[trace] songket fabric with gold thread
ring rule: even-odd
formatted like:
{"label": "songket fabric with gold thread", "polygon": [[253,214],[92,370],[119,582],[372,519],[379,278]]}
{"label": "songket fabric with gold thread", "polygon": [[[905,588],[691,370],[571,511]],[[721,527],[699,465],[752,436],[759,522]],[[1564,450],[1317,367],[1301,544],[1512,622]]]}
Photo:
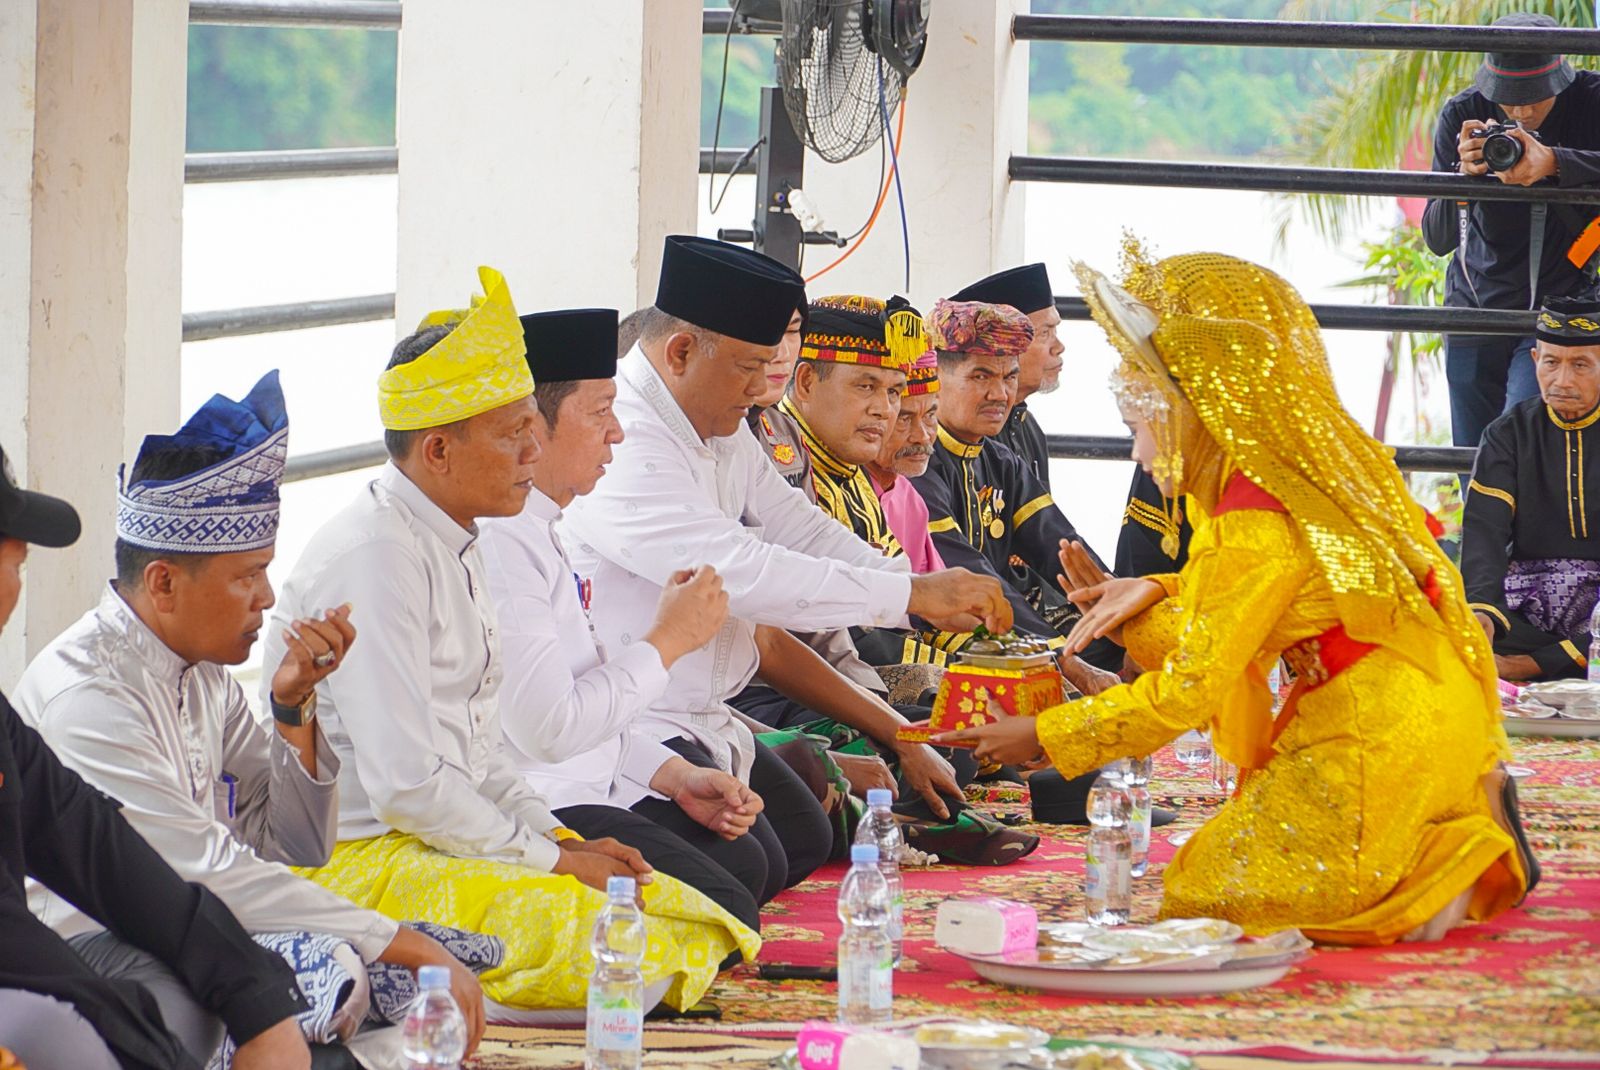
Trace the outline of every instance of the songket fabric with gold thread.
{"label": "songket fabric with gold thread", "polygon": [[385,429],[403,431],[444,426],[528,397],[535,387],[527,361],[524,333],[504,277],[491,267],[479,267],[479,277],[484,293],[473,297],[469,308],[436,311],[423,318],[417,330],[435,326],[451,326],[451,332],[415,360],[384,370],[378,379],[380,419]]}
{"label": "songket fabric with gold thread", "polygon": [[[1045,712],[1037,722],[1041,742],[1065,775],[1075,775],[1117,757],[1146,754],[1188,728],[1210,728],[1219,752],[1242,769],[1238,795],[1182,849],[1166,873],[1165,915],[1226,917],[1257,933],[1295,925],[1321,940],[1381,944],[1401,937],[1471,890],[1470,918],[1487,918],[1518,901],[1526,880],[1512,841],[1491,816],[1482,780],[1505,753],[1490,652],[1465,603],[1459,576],[1439,552],[1385,447],[1366,436],[1338,403],[1314,318],[1291,286],[1263,268],[1216,254],[1180,256],[1151,265],[1133,248],[1129,284],[1152,329],[1131,330],[1123,293],[1086,268],[1079,273],[1094,312],[1124,356],[1124,384],[1166,395],[1147,410],[1170,424],[1156,429],[1157,440],[1186,446],[1162,465],[1188,494],[1197,529],[1182,573],[1159,578],[1169,596],[1123,628],[1130,655],[1150,670],[1131,683]],[[1286,651],[1307,677],[1276,722],[1264,674]]]}
{"label": "songket fabric with gold thread", "polygon": [[[381,837],[340,842],[326,866],[296,871],[360,905],[398,919],[424,920],[500,937],[507,947],[503,963],[479,976],[486,995],[502,1005],[526,1009],[570,1009],[583,1007],[593,962],[587,952],[594,921],[607,902],[604,894],[568,877],[497,861],[456,857],[432,849],[413,836],[391,832]],[[720,964],[735,950],[752,962],[762,944],[759,937],[699,891],[659,871],[643,890],[647,944],[641,969],[647,985],[669,979],[665,1002],[681,1010],[694,1005],[715,980]]]}

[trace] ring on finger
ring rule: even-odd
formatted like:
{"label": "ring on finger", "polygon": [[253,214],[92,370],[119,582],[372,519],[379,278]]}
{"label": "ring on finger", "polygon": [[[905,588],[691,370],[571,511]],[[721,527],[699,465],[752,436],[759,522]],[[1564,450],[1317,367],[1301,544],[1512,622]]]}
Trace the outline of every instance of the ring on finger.
{"label": "ring on finger", "polygon": [[335,652],[331,649],[314,656],[312,660],[313,665],[318,668],[326,668],[333,665],[336,659]]}

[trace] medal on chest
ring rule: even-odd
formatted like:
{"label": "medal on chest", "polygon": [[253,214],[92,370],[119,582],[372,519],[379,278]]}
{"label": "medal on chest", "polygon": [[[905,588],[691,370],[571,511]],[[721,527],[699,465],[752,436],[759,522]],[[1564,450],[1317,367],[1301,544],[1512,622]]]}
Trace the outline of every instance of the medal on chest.
{"label": "medal on chest", "polygon": [[993,539],[1000,539],[1005,533],[1005,525],[1000,515],[1004,508],[1004,498],[1003,491],[994,487],[984,487],[979,490],[980,508],[980,525]]}

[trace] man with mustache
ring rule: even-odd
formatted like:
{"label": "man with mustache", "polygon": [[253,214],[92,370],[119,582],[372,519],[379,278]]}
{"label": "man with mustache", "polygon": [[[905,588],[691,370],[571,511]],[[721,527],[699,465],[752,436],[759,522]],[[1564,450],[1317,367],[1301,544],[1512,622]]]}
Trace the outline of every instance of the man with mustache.
{"label": "man with mustache", "polygon": [[[228,666],[246,661],[275,598],[265,571],[274,554],[288,428],[276,371],[265,376],[242,402],[215,395],[175,436],[148,436],[118,497],[116,575],[99,604],[36,656],[18,685],[17,707],[69,767],[122,804],[130,822],[183,878],[207,886],[255,934],[309,933],[330,936],[354,949],[352,995],[345,1004],[320,1007],[306,1020],[308,1040],[349,1040],[367,1013],[365,964],[442,965],[451,971],[454,993],[473,1026],[472,1044],[482,1030],[482,995],[475,977],[435,940],[298,877],[282,864],[319,865],[333,848],[338,764],[308,699],[316,684],[336,671],[356,639],[349,606],[325,607],[285,621],[279,656],[264,663],[271,702],[288,712],[267,728],[257,722]],[[117,957],[115,942],[88,917],[66,898],[36,887],[34,912],[94,963]]]}
{"label": "man with mustache", "polygon": [[1061,320],[1045,264],[1041,262],[1016,267],[987,276],[954,294],[949,300],[1011,306],[1025,315],[1033,326],[1033,337],[1019,358],[1017,381],[1012,405],[1000,430],[991,437],[1021,457],[1047,491],[1051,488],[1048,448],[1041,426],[1028,410],[1027,399],[1036,394],[1047,394],[1057,390],[1063,365],[1064,347],[1057,334]]}
{"label": "man with mustache", "polygon": [[1596,669],[1588,662],[1589,620],[1600,594],[1600,294],[1581,298],[1547,298],[1537,319],[1535,348],[1531,358],[1541,396],[1518,403],[1486,428],[1476,459],[1465,505],[1460,563],[1472,609],[1492,640],[1499,676],[1514,681],[1581,676]]}
{"label": "man with mustache", "polygon": [[945,568],[928,530],[929,510],[911,480],[927,471],[936,441],[939,380],[937,357],[931,348],[907,368],[905,391],[901,395],[899,415],[876,456],[864,464],[890,528],[917,574]]}
{"label": "man with mustache", "polygon": [[[990,437],[998,433],[1009,413],[1021,356],[1031,343],[1033,328],[1028,318],[1011,306],[940,300],[929,319],[928,336],[938,355],[941,382],[938,437],[927,473],[912,480],[929,507],[933,540],[945,562],[994,575],[1003,582],[1019,631],[1046,638],[1056,647],[1063,645],[1071,616],[1059,580],[1033,596],[1018,586],[1011,559],[1018,557],[1030,572],[1043,577],[1059,577],[1058,555],[1063,545],[1079,539],[1075,530],[1022,458]],[[1117,680],[1105,669],[1120,668],[1123,653],[1111,643],[1086,652],[1093,664],[1072,656],[1061,659],[1063,672],[1078,689],[1094,694]],[[947,633],[937,639],[945,649],[958,649],[969,637]]]}

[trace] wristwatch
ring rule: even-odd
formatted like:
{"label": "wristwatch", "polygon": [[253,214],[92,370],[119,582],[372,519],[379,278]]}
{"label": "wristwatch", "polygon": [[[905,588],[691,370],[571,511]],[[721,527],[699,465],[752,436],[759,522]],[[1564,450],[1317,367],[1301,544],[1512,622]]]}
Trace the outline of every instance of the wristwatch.
{"label": "wristwatch", "polygon": [[317,696],[314,689],[300,705],[285,705],[279,702],[269,693],[269,702],[272,713],[276,721],[290,727],[302,727],[311,723],[315,717],[317,704]]}

